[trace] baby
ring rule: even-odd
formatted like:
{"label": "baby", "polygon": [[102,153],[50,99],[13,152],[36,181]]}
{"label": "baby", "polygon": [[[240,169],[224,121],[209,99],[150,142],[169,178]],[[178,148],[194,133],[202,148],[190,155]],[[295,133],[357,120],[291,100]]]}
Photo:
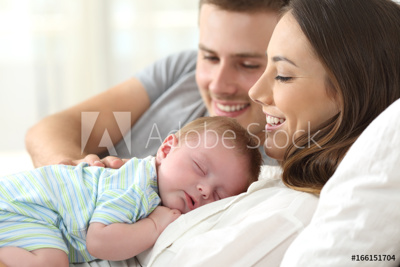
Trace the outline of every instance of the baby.
{"label": "baby", "polygon": [[77,166],[53,165],[0,178],[0,261],[7,266],[23,266],[27,263],[37,266],[68,266],[69,262],[83,262],[96,259],[121,260],[130,258],[153,246],[159,236],[167,226],[181,215],[208,203],[245,192],[252,182],[256,181],[262,164],[262,158],[258,150],[258,145],[251,135],[234,120],[226,117],[208,117],[198,119],[188,124],[175,134],[169,135],[159,148],[155,157],[151,156],[144,159],[133,158],[119,169],[92,167],[83,162]]}

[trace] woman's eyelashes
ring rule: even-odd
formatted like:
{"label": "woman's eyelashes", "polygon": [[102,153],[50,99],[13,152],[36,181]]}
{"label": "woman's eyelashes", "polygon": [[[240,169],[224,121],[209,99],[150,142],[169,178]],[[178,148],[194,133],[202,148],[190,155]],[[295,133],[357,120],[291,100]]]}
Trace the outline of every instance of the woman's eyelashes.
{"label": "woman's eyelashes", "polygon": [[282,82],[288,82],[292,80],[292,77],[289,77],[277,75],[275,78],[275,80]]}

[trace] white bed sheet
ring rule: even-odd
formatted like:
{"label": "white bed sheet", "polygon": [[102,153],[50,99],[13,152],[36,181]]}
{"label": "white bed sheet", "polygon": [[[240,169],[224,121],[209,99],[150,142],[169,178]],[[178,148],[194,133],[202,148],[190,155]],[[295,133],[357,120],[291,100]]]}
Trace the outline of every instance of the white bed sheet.
{"label": "white bed sheet", "polygon": [[[171,264],[175,266],[194,266],[198,263],[204,266],[243,266],[244,262],[254,261],[258,265],[273,261],[278,265],[286,249],[293,240],[308,223],[311,218],[318,201],[316,197],[309,194],[303,193],[288,189],[282,189],[279,167],[265,167],[261,176],[262,180],[252,185],[249,193],[215,202],[182,216],[168,227],[160,237],[153,249],[141,254],[137,257],[128,260],[115,262],[98,260],[88,263],[70,264],[70,267],[114,267],[165,266]],[[11,163],[3,170],[4,175],[33,168],[28,155],[22,152],[2,156]],[[220,241],[222,236],[225,241],[215,248],[224,250],[220,253],[214,255],[208,251],[209,257],[202,257],[203,263],[197,262],[202,250],[190,248],[195,242],[206,251],[210,247],[206,245],[215,236]],[[288,226],[284,229],[290,229],[285,237],[274,235],[275,228],[284,224]],[[273,221],[264,217],[282,218],[280,222],[270,225],[265,225],[265,221]],[[274,214],[284,206],[286,214]],[[225,238],[224,233],[228,230],[233,239]],[[259,243],[254,248],[254,238],[258,236]],[[232,251],[236,251],[236,258],[231,256]],[[269,199],[265,199],[267,195],[272,195]],[[271,212],[264,212],[266,208]],[[239,233],[246,233],[245,237]],[[271,209],[271,205],[277,207]],[[246,234],[251,232],[253,236]],[[250,257],[248,252],[252,252]],[[187,265],[188,261],[192,262]]]}
{"label": "white bed sheet", "polygon": [[143,266],[141,265],[140,264],[136,258],[133,258],[128,260],[122,261],[111,261],[99,260],[93,261],[89,263],[82,263],[70,264],[70,267],[139,267]]}
{"label": "white bed sheet", "polygon": [[25,150],[10,150],[6,151],[2,150],[4,151],[0,151],[0,177],[10,174],[16,173],[21,171],[30,170],[34,168],[29,155]]}

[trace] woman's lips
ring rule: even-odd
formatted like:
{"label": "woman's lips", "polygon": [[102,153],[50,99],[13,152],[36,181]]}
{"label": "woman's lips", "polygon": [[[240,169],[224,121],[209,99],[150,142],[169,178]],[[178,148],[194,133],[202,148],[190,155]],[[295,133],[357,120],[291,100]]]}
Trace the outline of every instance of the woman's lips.
{"label": "woman's lips", "polygon": [[286,121],[284,118],[281,118],[269,115],[270,114],[266,114],[266,120],[267,124],[266,124],[265,128],[267,132],[270,132],[277,129],[278,128]]}

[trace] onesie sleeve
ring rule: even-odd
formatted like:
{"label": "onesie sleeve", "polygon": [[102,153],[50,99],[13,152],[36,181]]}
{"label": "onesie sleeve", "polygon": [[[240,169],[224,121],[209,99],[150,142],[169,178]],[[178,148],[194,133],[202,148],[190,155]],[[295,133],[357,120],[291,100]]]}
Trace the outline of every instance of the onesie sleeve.
{"label": "onesie sleeve", "polygon": [[157,191],[157,180],[155,170],[151,163],[141,160],[135,161],[131,160],[124,165],[120,170],[107,177],[102,177],[99,182],[99,191],[96,202],[96,207],[91,218],[90,223],[95,222],[99,222],[106,225],[119,222],[126,223],[133,223],[148,216],[161,202]]}

